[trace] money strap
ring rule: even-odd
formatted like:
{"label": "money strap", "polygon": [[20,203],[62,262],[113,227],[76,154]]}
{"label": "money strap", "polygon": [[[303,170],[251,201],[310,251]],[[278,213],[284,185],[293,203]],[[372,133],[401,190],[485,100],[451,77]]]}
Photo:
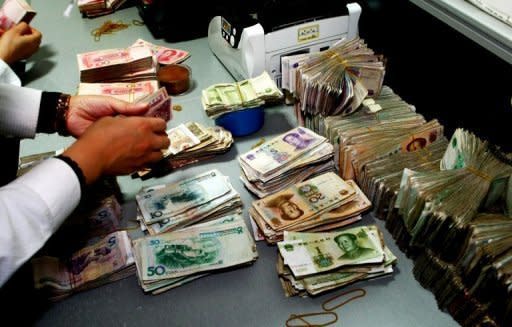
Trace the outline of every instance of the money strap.
{"label": "money strap", "polygon": [[69,94],[61,93],[57,101],[56,110],[56,114],[54,123],[55,131],[57,131],[59,135],[66,136],[70,136],[67,127],[67,122],[69,110],[69,105],[71,96]]}
{"label": "money strap", "polygon": [[473,174],[489,182],[492,182],[493,178],[492,180],[491,176],[479,170],[472,166],[467,166],[466,169]]}
{"label": "money strap", "polygon": [[[322,307],[325,311],[329,312],[336,309],[341,307],[346,304],[358,298],[364,297],[366,295],[366,291],[365,290],[361,288],[356,288],[358,289],[354,289],[347,291],[343,292],[328,299],[323,303],[322,302]],[[329,303],[341,297],[352,293],[356,293],[357,292],[361,293],[359,294],[349,298],[346,300],[330,308],[328,306]]]}
{"label": "money strap", "polygon": [[[338,315],[334,312],[319,312],[315,313],[310,313],[297,315],[292,313],[286,322],[286,327],[323,327],[331,325],[337,322],[338,320]],[[308,321],[303,318],[307,317],[311,317],[328,316],[333,316],[332,320],[325,323],[319,324],[312,324],[308,322]],[[303,322],[303,324],[292,324],[293,320],[297,320]]]}

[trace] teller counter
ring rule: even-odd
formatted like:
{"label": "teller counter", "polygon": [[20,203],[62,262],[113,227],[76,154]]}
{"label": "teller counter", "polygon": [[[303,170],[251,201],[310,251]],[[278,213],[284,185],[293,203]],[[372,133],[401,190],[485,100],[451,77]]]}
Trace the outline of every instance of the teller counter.
{"label": "teller counter", "polygon": [[[413,263],[399,250],[382,222],[367,214],[359,224],[377,224],[384,233],[387,245],[398,256],[398,263],[392,276],[359,283],[312,298],[285,298],[276,271],[277,248],[262,242],[257,243],[259,258],[253,265],[210,275],[156,296],[144,294],[134,276],[94,289],[78,293],[57,303],[40,306],[30,305],[21,308],[26,313],[19,317],[21,324],[33,324],[39,326],[273,326],[284,326],[290,314],[322,311],[321,303],[344,290],[361,287],[367,291],[366,296],[350,303],[336,311],[340,318],[336,326],[457,326],[456,322],[446,313],[439,310],[432,294],[421,287],[412,274]],[[140,18],[135,7],[123,9],[111,15],[92,19],[81,18],[77,8],[66,18],[62,14],[70,0],[52,0],[50,5],[48,1],[34,0],[30,3],[38,13],[31,24],[44,34],[40,51],[27,63],[26,85],[37,89],[75,93],[79,82],[76,54],[96,50],[129,46],[139,38],[158,44],[189,51],[192,56],[184,62],[192,69],[193,86],[186,94],[172,97],[172,103],[182,105],[182,110],[173,112],[173,118],[168,124],[168,128],[187,121],[197,121],[211,127],[215,123],[205,115],[200,102],[201,90],[213,84],[233,81],[232,77],[212,54],[205,38],[177,43],[166,43],[162,40],[155,40],[145,26],[134,26],[132,20]],[[215,168],[230,177],[231,183],[241,195],[244,206],[244,217],[249,225],[248,206],[256,198],[245,189],[239,178],[240,169],[236,157],[247,151],[263,137],[269,139],[297,125],[292,107],[283,106],[265,109],[265,124],[260,131],[250,136],[235,138],[235,143],[229,152],[208,161],[179,169],[163,177],[143,181],[125,176],[118,178],[125,200],[123,215],[126,222],[135,218],[134,194],[143,186],[172,182]],[[73,142],[72,138],[40,134],[33,140],[23,140],[21,146],[21,156],[63,148]],[[94,41],[91,31],[109,19],[131,24],[128,28]]]}

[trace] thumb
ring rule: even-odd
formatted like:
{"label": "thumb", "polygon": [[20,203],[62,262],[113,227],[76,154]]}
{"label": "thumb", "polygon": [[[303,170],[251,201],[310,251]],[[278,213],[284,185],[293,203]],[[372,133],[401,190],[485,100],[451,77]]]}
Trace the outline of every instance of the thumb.
{"label": "thumb", "polygon": [[15,31],[20,35],[31,34],[31,30],[32,31],[28,24],[25,22],[21,22],[19,23],[13,27],[11,28]]}

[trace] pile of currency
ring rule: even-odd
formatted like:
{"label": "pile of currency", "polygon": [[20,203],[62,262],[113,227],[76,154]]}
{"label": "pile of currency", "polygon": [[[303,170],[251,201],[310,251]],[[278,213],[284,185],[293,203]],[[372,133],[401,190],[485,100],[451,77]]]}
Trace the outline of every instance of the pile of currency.
{"label": "pile of currency", "polygon": [[5,31],[9,29],[15,25],[23,21],[29,24],[30,22],[36,14],[32,7],[24,0],[5,0],[2,5],[0,9],[0,29]]}
{"label": "pile of currency", "polygon": [[334,170],[333,153],[333,146],[323,137],[306,128],[297,127],[262,144],[244,154],[240,155],[238,159],[241,167],[241,179],[246,187],[260,198],[284,189],[294,184],[321,173]]}
{"label": "pile of currency", "polygon": [[442,259],[453,259],[453,254],[450,250],[457,229],[464,227],[475,215],[480,207],[484,207],[494,202],[493,196],[505,187],[512,172],[512,166],[499,160],[489,151],[487,142],[480,140],[471,133],[459,128],[453,136],[441,162],[441,167],[458,169],[429,172],[416,172],[408,169],[404,170],[399,191],[395,205],[404,222],[405,227],[411,236],[411,245],[429,248],[435,252],[440,254]]}
{"label": "pile of currency", "polygon": [[65,257],[42,256],[32,259],[32,264],[34,276],[35,288],[46,293],[49,298],[56,301],[77,292],[95,287],[130,276],[135,272],[134,259],[130,240],[126,231],[120,231],[109,234],[97,242],[81,249]]}
{"label": "pile of currency", "polygon": [[142,39],[138,39],[131,47],[144,46],[149,47],[152,51],[157,60],[160,65],[164,65],[175,64],[180,63],[187,59],[190,55],[190,53],[186,51],[178,49],[173,49],[153,44]]}
{"label": "pile of currency", "polygon": [[223,114],[241,110],[280,102],[284,96],[267,72],[265,70],[260,76],[234,83],[225,83],[213,85],[202,91],[202,101],[203,107],[208,117],[215,119]]}
{"label": "pile of currency", "polygon": [[109,14],[113,12],[123,5],[127,0],[77,0],[77,4],[80,12],[83,16],[90,17],[90,18]]}
{"label": "pile of currency", "polygon": [[134,241],[133,245],[139,282],[144,291],[157,294],[204,276],[212,271],[250,264],[256,260],[258,255],[254,241],[241,215],[235,214],[193,226],[173,232],[152,236],[148,236]]}
{"label": "pile of currency", "polygon": [[80,75],[80,82],[89,83],[101,82],[105,83],[110,82],[135,82],[143,80],[155,80],[157,68],[158,64],[151,49],[145,46],[132,46],[132,47],[117,49],[109,49],[105,50],[88,52],[77,55],[78,64]]}
{"label": "pile of currency", "polygon": [[250,216],[259,228],[265,239],[269,243],[275,243],[282,240],[286,231],[323,231],[338,228],[360,220],[360,214],[371,206],[370,202],[353,181],[344,181],[332,171],[295,185],[287,189],[253,202],[249,212]]}
{"label": "pile of currency", "polygon": [[314,295],[359,281],[391,274],[397,259],[385,245],[383,239],[381,231],[375,226],[363,226],[327,233],[315,233],[285,232],[283,241],[278,243],[279,255],[277,266],[278,273],[286,296],[299,296]]}
{"label": "pile of currency", "polygon": [[375,55],[373,50],[369,49],[363,40],[356,38],[352,40],[342,40],[325,51],[289,57],[282,62],[283,88],[290,88],[290,81],[295,80],[292,84],[293,90],[297,99],[296,106],[297,113],[326,116],[337,115],[346,115],[355,112],[367,96],[373,97],[378,95],[382,86],[385,70],[385,66],[382,55]]}
{"label": "pile of currency", "polygon": [[158,80],[149,80],[145,81],[142,81],[130,83],[131,82],[123,83],[79,83],[77,94],[80,95],[101,95],[114,97],[121,100],[132,103],[137,99],[155,93],[159,88]]}
{"label": "pile of currency", "polygon": [[174,183],[154,186],[143,188],[136,196],[139,213],[138,218],[142,229],[152,235],[180,229],[203,220],[209,220],[228,214],[240,212],[242,205],[240,197],[229,181],[229,177],[223,175],[217,170],[212,170],[196,176]]}
{"label": "pile of currency", "polygon": [[196,122],[188,122],[169,129],[167,133],[171,143],[168,149],[164,150],[164,159],[155,166],[143,169],[132,175],[133,179],[139,177],[143,179],[164,175],[175,169],[198,162],[210,159],[229,150],[234,141],[231,133],[220,126],[206,127]]}

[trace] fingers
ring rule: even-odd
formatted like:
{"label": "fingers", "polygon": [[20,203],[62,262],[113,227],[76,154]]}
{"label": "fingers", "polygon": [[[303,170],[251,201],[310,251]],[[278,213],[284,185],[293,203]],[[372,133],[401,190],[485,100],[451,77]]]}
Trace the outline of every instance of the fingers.
{"label": "fingers", "polygon": [[157,150],[166,149],[169,147],[170,143],[170,141],[167,135],[163,135],[159,136],[155,136],[151,147],[153,150]]}
{"label": "fingers", "polygon": [[150,123],[151,130],[156,133],[165,133],[167,125],[165,121],[162,119],[160,118],[146,117],[142,119],[148,120],[147,121],[149,125]]}
{"label": "fingers", "polygon": [[114,108],[118,113],[123,114],[129,116],[137,116],[145,114],[149,109],[149,104],[145,103],[136,103],[128,104],[123,102],[121,105],[117,106]]}
{"label": "fingers", "polygon": [[31,28],[26,22],[21,22],[16,25],[12,27],[12,29],[21,35],[30,34],[31,34],[32,29]]}

